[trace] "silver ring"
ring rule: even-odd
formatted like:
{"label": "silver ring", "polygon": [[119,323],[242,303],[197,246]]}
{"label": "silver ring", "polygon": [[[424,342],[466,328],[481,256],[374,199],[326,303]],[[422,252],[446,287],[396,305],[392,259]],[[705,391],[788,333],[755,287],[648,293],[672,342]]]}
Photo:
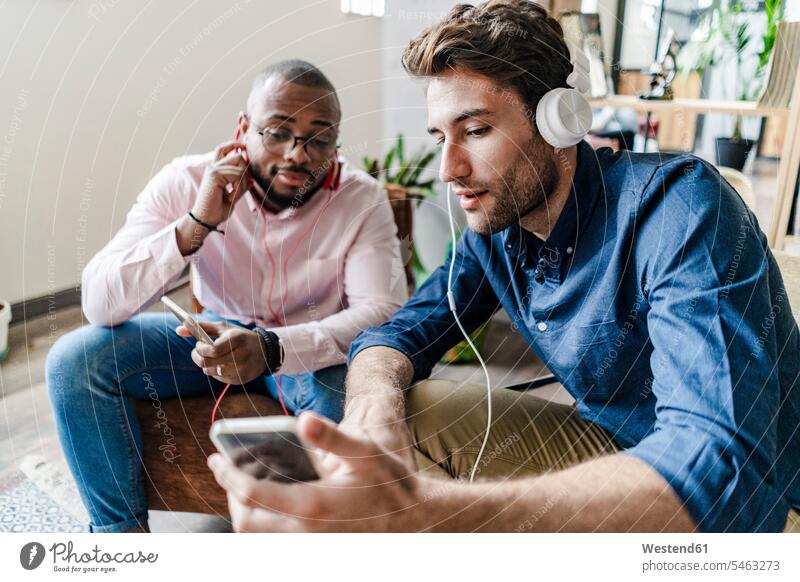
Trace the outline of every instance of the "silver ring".
{"label": "silver ring", "polygon": [[218,376],[222,376],[223,374],[221,365],[217,365],[216,367],[216,371]]}

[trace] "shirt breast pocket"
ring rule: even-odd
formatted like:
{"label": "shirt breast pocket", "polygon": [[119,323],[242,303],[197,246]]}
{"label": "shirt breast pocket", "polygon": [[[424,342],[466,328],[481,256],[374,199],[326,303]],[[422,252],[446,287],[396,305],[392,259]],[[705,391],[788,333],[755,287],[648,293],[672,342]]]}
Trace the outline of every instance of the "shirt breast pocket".
{"label": "shirt breast pocket", "polygon": [[598,401],[609,401],[620,387],[628,371],[627,344],[625,335],[616,321],[605,321],[598,323],[573,325],[565,338],[563,352],[571,361],[572,385],[583,399]]}

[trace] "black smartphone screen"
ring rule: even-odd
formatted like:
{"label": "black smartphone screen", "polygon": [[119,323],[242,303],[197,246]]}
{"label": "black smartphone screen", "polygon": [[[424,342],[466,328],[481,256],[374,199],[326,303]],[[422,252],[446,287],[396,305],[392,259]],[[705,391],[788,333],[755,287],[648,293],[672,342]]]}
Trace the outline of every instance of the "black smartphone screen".
{"label": "black smartphone screen", "polygon": [[309,452],[301,443],[296,433],[289,431],[271,431],[256,433],[222,433],[216,436],[236,466],[259,479],[269,479],[282,482],[311,481],[319,478],[309,456]]}

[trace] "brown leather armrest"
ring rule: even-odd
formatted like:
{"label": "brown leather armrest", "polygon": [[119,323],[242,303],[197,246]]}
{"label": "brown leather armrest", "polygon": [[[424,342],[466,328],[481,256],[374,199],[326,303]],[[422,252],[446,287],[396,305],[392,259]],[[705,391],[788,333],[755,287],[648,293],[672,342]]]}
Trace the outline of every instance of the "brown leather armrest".
{"label": "brown leather armrest", "polygon": [[[144,449],[143,458],[145,487],[150,509],[228,515],[226,493],[219,487],[206,463],[206,458],[216,450],[209,438],[210,418],[214,403],[213,397],[209,396],[156,401],[150,400],[134,400],[134,406],[140,424]],[[226,418],[273,415],[282,414],[278,404],[266,395],[248,394],[240,390],[226,394],[217,413],[217,419]]]}

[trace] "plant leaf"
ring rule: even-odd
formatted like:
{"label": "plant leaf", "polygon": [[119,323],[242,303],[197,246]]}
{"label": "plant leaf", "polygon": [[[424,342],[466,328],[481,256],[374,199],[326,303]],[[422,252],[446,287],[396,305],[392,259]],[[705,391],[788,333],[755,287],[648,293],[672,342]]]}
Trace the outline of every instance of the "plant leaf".
{"label": "plant leaf", "polygon": [[405,160],[404,143],[404,139],[402,134],[398,134],[396,147],[397,157],[400,164],[404,164]]}
{"label": "plant leaf", "polygon": [[384,159],[383,170],[388,174],[392,166],[396,153],[396,146],[392,146],[387,152]]}
{"label": "plant leaf", "polygon": [[405,186],[407,185],[405,179],[408,173],[409,169],[409,163],[403,163],[400,168],[395,178],[394,183],[396,183]]}

